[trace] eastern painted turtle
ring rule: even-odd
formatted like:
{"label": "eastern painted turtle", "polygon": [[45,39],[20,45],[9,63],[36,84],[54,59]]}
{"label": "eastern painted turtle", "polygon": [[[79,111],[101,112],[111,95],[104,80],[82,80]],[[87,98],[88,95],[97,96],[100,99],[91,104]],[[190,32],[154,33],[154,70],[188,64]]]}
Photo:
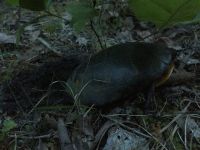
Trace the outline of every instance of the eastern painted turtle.
{"label": "eastern painted turtle", "polygon": [[168,48],[163,44],[156,43],[156,44],[133,42],[130,42],[122,44],[116,45],[103,50],[96,54],[91,57],[90,58],[87,63],[83,63],[78,67],[77,67],[68,80],[67,83],[70,90],[69,90],[74,99],[79,100],[81,104],[101,106],[115,101],[120,99],[125,93],[129,92],[136,92],[140,90],[150,88],[154,84],[158,85],[163,82],[163,78],[167,79],[172,69],[173,54],[172,49]]}

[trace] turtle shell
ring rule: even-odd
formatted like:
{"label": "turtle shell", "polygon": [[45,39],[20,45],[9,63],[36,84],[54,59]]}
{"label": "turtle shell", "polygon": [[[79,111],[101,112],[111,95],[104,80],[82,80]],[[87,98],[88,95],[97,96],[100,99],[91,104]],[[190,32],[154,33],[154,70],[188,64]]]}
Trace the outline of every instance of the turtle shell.
{"label": "turtle shell", "polygon": [[173,58],[172,53],[172,49],[168,48],[161,44],[139,43],[128,42],[123,44],[116,45],[103,50],[96,54],[91,57],[86,63],[82,63],[79,67],[77,67],[70,77],[67,82],[71,95],[82,104],[91,105],[101,106],[115,101],[120,99],[125,93],[132,92],[134,93],[138,91],[149,87],[161,77],[168,67],[172,62]]}

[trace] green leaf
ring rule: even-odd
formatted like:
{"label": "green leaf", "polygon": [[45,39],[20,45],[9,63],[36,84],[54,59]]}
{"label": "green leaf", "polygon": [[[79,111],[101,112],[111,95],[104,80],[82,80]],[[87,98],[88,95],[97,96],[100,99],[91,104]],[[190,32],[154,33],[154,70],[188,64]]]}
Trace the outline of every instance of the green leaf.
{"label": "green leaf", "polygon": [[16,127],[18,125],[12,120],[8,119],[4,121],[3,124],[3,128],[1,129],[2,133],[6,133],[10,131],[12,129]]}
{"label": "green leaf", "polygon": [[17,6],[19,6],[19,0],[6,0],[5,2],[10,5]]}
{"label": "green leaf", "polygon": [[34,11],[42,11],[46,10],[51,0],[19,0],[20,7]]}
{"label": "green leaf", "polygon": [[154,23],[159,27],[166,27],[172,25],[173,25],[184,22],[191,22],[200,11],[200,0],[152,0],[129,0],[129,4],[134,13],[138,19],[140,19],[144,21],[150,21]]}
{"label": "green leaf", "polygon": [[72,22],[71,22],[76,31],[81,31],[85,26],[88,21],[94,16],[95,16],[96,13],[94,9],[89,5],[89,1],[77,1],[75,2],[76,1],[68,3],[67,7],[67,11],[72,15]]}

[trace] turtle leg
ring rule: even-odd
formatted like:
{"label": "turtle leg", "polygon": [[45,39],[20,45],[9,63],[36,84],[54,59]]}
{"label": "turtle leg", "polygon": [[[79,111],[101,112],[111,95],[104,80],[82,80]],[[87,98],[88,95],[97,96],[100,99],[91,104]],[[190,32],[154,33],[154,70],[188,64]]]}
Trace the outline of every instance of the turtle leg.
{"label": "turtle leg", "polygon": [[146,92],[143,94],[145,94],[145,98],[144,111],[145,114],[151,113],[155,113],[155,103],[154,105],[155,101],[155,90],[156,84],[153,83],[149,88],[147,88]]}

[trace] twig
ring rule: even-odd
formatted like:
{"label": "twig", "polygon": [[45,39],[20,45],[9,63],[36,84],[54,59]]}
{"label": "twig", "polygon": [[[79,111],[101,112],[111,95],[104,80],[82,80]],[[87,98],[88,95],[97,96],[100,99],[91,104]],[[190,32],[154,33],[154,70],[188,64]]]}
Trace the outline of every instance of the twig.
{"label": "twig", "polygon": [[[45,134],[47,135],[35,136],[17,136],[18,139],[36,139],[49,138],[53,135],[51,134]],[[15,135],[11,135],[8,137],[16,138],[16,134]]]}
{"label": "twig", "polygon": [[98,41],[102,49],[104,49],[104,47],[101,41],[99,36],[94,27],[93,22],[94,21],[90,20],[90,25],[92,30],[97,38]]}
{"label": "twig", "polygon": [[56,14],[52,13],[49,11],[44,11],[50,16],[55,17],[61,19],[65,21],[70,21]]}

